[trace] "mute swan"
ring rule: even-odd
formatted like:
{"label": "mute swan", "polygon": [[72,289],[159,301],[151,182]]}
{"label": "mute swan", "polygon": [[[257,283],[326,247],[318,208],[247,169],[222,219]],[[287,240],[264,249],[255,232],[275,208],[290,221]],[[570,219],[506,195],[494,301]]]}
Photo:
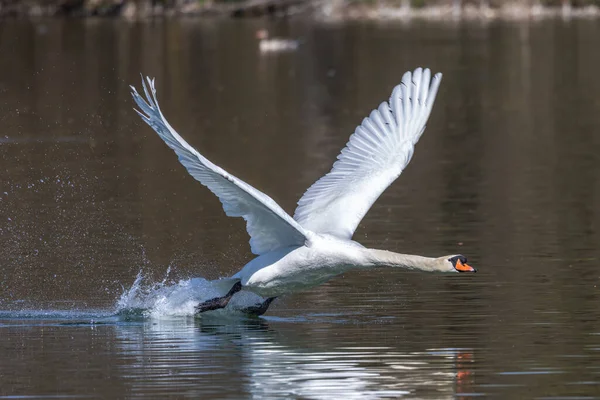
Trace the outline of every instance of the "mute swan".
{"label": "mute swan", "polygon": [[332,170],[313,184],[300,199],[293,218],[268,196],[214,164],[189,145],[169,124],[159,108],[153,79],[142,80],[145,101],[131,85],[133,98],[141,110],[136,111],[178,155],[180,161],[194,178],[206,186],[220,199],[227,216],[245,218],[250,239],[251,251],[257,256],[232,277],[217,281],[224,287],[222,296],[200,303],[196,309],[197,313],[225,307],[233,295],[241,290],[250,291],[268,299],[247,311],[259,315],[265,312],[272,300],[278,296],[321,284],[333,277],[349,270],[387,266],[431,272],[476,272],[463,255],[452,255],[436,258],[396,253],[384,250],[369,249],[352,240],[353,234],[362,218],[380,195],[401,173],[410,161],[416,144],[424,130],[443,75],[437,73],[432,80],[430,70],[418,68],[412,73],[406,71],[400,84],[394,88],[389,102],[384,102],[358,126],[334,164]]}
{"label": "mute swan", "polygon": [[298,49],[299,42],[295,40],[279,38],[269,38],[269,34],[266,29],[262,29],[256,32],[256,36],[259,40],[259,50],[262,52],[266,52],[289,51]]}

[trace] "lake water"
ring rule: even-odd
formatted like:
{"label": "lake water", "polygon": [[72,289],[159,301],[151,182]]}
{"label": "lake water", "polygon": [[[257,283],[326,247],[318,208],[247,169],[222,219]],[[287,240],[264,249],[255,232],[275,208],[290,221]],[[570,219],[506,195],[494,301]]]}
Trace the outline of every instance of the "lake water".
{"label": "lake water", "polygon": [[[225,399],[304,399],[455,398],[485,396],[504,398],[577,399],[600,398],[600,24],[594,20],[523,23],[320,23],[312,21],[205,20],[185,19],[131,23],[112,20],[73,20],[1,21],[0,31],[0,398],[131,398],[135,397]],[[206,280],[233,274],[251,258],[244,221],[225,217],[217,198],[189,176],[170,149],[134,113],[128,84],[140,85],[140,72],[155,77],[162,108],[174,128],[211,160],[273,197],[290,213],[306,188],[328,170],[357,123],[390,94],[405,71],[423,64],[445,75],[426,133],[419,142],[411,164],[368,213],[354,237],[365,246],[430,256],[463,253],[480,272],[448,276],[384,269],[348,273],[312,290],[279,298],[262,318],[244,318],[230,312],[196,319],[189,313]],[[302,39],[296,53],[260,55],[254,32],[265,25],[278,34]]]}

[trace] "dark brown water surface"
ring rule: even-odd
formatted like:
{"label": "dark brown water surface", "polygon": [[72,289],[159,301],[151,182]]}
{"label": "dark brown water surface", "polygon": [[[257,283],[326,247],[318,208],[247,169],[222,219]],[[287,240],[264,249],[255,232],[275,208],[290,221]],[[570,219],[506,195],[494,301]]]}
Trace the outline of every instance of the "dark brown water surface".
{"label": "dark brown water surface", "polygon": [[[439,24],[344,23],[178,20],[135,22],[92,20],[0,21],[0,372],[0,398],[132,397],[356,399],[491,396],[502,398],[600,398],[600,24],[596,21],[549,21],[541,23]],[[189,176],[170,149],[135,114],[127,85],[139,83],[139,72],[156,77],[162,109],[174,127],[209,159],[275,198],[290,214],[305,189],[327,171],[359,121],[390,94],[405,70],[423,65],[445,74],[429,125],[408,168],[365,217],[354,238],[366,246],[432,256],[463,252],[480,271],[474,275],[439,276],[387,269],[349,273],[320,287],[277,300],[264,318],[247,320],[228,315],[201,319],[179,316],[143,316],[124,297],[141,270],[156,305],[164,304],[159,294],[175,282],[185,289],[195,276],[210,279],[234,273],[251,258],[243,220],[226,218],[216,197]],[[260,55],[253,32],[266,24],[275,33],[303,40],[297,53]]]}

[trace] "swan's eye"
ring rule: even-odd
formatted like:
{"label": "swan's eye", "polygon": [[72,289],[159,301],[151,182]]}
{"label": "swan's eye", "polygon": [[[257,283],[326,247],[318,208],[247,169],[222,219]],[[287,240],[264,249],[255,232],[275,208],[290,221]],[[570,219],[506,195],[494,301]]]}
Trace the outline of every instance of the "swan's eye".
{"label": "swan's eye", "polygon": [[457,255],[448,259],[454,266],[457,262],[466,263],[467,261],[466,257],[465,257],[461,255]]}

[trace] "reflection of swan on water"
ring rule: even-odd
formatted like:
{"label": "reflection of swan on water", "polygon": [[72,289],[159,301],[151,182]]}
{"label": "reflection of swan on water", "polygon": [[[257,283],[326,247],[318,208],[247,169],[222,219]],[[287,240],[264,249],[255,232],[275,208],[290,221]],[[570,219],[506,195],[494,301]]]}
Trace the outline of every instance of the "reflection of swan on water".
{"label": "reflection of swan on water", "polygon": [[250,238],[251,251],[257,256],[232,277],[220,281],[223,290],[219,296],[198,305],[197,313],[226,307],[232,296],[241,290],[249,291],[267,298],[264,302],[245,310],[254,314],[263,314],[273,299],[278,296],[318,285],[348,270],[388,266],[434,272],[476,272],[461,254],[434,258],[368,249],[351,239],[360,221],[383,191],[398,177],[410,161],[416,144],[424,130],[441,81],[441,73],[431,78],[430,70],[418,68],[413,72],[405,73],[400,84],[393,90],[389,103],[383,103],[366,118],[356,130],[334,164],[331,171],[311,186],[299,201],[293,218],[268,196],[212,163],[193,148],[170,126],[159,108],[153,79],[146,78],[150,89],[144,83],[145,101],[132,86],[133,98],[141,110],[140,115],[178,155],[180,161],[192,176],[210,189],[220,200],[227,215],[245,218]]}
{"label": "reflection of swan on water", "polygon": [[[457,392],[468,392],[473,353],[471,349],[425,349],[417,351],[406,351],[380,345],[372,347],[377,340],[377,331],[360,338],[360,347],[352,347],[353,339],[335,340],[336,343],[306,340],[323,328],[317,323],[303,323],[276,322],[253,318],[233,318],[227,321],[211,317],[200,320],[192,318],[177,318],[146,321],[140,324],[115,324],[116,345],[125,362],[118,363],[125,383],[134,393],[152,393],[156,396],[169,393],[198,398],[247,398],[270,399],[295,398],[318,399],[363,399],[398,398],[402,396],[426,398],[453,398]],[[356,325],[341,325],[335,331],[354,332]]]}

